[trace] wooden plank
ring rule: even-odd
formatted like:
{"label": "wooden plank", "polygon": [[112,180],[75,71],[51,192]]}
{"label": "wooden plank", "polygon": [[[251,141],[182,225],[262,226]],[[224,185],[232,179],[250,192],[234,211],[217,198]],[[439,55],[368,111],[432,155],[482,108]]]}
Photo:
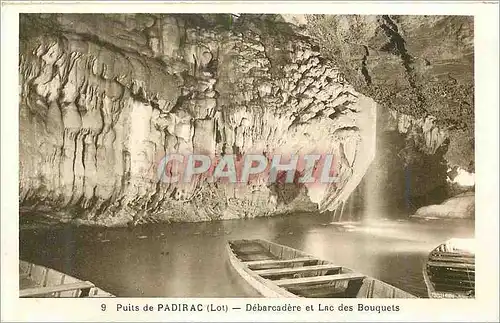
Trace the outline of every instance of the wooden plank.
{"label": "wooden plank", "polygon": [[227,244],[226,249],[227,253],[228,251],[229,260],[233,268],[241,277],[247,283],[261,295],[265,297],[274,297],[272,298],[281,297],[291,297],[296,298],[297,296],[289,292],[284,289],[280,288],[271,282],[257,275],[252,271],[247,268],[236,256]]}
{"label": "wooden plank", "polygon": [[465,269],[454,269],[452,270],[445,267],[428,267],[429,270],[427,271],[429,274],[438,275],[444,275],[460,277],[474,277],[475,275],[475,271],[476,270],[472,271]]}
{"label": "wooden plank", "polygon": [[435,279],[444,279],[457,280],[464,281],[466,280],[475,281],[475,275],[473,274],[471,275],[467,275],[466,272],[461,272],[460,276],[453,272],[451,273],[447,272],[443,273],[439,272],[433,273],[435,272],[431,272],[430,274],[429,272],[429,277],[434,280]]}
{"label": "wooden plank", "polygon": [[433,261],[429,261],[427,264],[430,266],[438,267],[442,267],[462,269],[468,269],[475,270],[475,265],[473,264],[456,263],[452,263]]}
{"label": "wooden plank", "polygon": [[35,287],[39,287],[39,285],[34,281],[28,278],[21,278],[19,281],[19,288],[22,289],[30,288]]}
{"label": "wooden plank", "polygon": [[255,244],[258,243],[254,240],[232,240],[228,242],[230,246],[242,246],[251,244]]}
{"label": "wooden plank", "polygon": [[45,282],[46,273],[48,269],[45,267],[37,265],[34,265],[32,269],[30,277],[34,281],[40,286],[44,286]]}
{"label": "wooden plank", "polygon": [[474,257],[470,258],[458,257],[454,257],[436,256],[432,256],[428,258],[432,261],[440,261],[458,263],[468,263],[473,264],[475,263],[475,259]]}
{"label": "wooden plank", "polygon": [[54,286],[40,287],[24,289],[20,291],[20,297],[29,297],[38,296],[55,293],[56,292],[62,292],[66,291],[75,290],[86,289],[94,287],[93,283],[83,281],[85,282],[80,282],[76,283],[59,285]]}
{"label": "wooden plank", "polygon": [[265,276],[281,275],[286,274],[290,274],[302,272],[308,272],[317,271],[330,270],[339,269],[343,267],[331,264],[327,265],[322,265],[310,266],[290,268],[277,268],[271,269],[255,270],[254,272],[259,275],[264,277]]}
{"label": "wooden plank", "polygon": [[250,267],[251,266],[267,265],[284,264],[288,264],[304,262],[311,261],[317,261],[319,260],[314,258],[308,257],[300,257],[302,258],[298,258],[283,260],[263,260],[243,262],[246,265]]}
{"label": "wooden plank", "polygon": [[266,255],[259,254],[257,255],[252,255],[238,256],[239,259],[243,262],[259,261],[268,260],[275,260],[275,258],[272,258]]}
{"label": "wooden plank", "polygon": [[434,286],[439,286],[443,285],[450,286],[454,286],[462,288],[473,289],[475,288],[475,283],[473,282],[460,282],[445,280],[441,280],[437,281],[433,281]]}
{"label": "wooden plank", "polygon": [[250,244],[248,245],[234,246],[233,249],[234,251],[239,252],[247,252],[264,251],[264,252],[268,250],[261,245],[259,244]]}
{"label": "wooden plank", "polygon": [[475,284],[475,277],[456,277],[450,276],[436,275],[432,275],[434,276],[430,276],[430,278],[432,282],[441,281],[448,280],[446,281],[465,282]]}
{"label": "wooden plank", "polygon": [[355,273],[348,273],[346,274],[341,274],[321,276],[308,277],[289,279],[278,280],[273,282],[279,286],[284,287],[300,285],[309,284],[320,283],[324,283],[343,280],[352,280],[363,279],[367,276],[361,274]]}
{"label": "wooden plank", "polygon": [[283,246],[279,246],[274,244],[269,244],[269,252],[274,256],[278,258],[280,258],[282,254],[283,250]]}
{"label": "wooden plank", "polygon": [[326,286],[296,286],[298,288],[289,288],[289,291],[297,295],[308,298],[334,298],[338,297],[345,298],[345,291],[342,289],[336,289],[331,286]]}
{"label": "wooden plank", "polygon": [[447,292],[456,291],[463,291],[474,290],[475,288],[474,286],[470,286],[458,285],[453,284],[437,283],[439,284],[435,284],[436,291],[449,291]]}
{"label": "wooden plank", "polygon": [[429,255],[432,256],[436,256],[455,257],[462,257],[471,258],[475,258],[475,254],[469,253],[459,253],[441,252],[433,252]]}
{"label": "wooden plank", "polygon": [[460,275],[462,276],[456,275],[451,275],[445,274],[445,275],[438,273],[439,274],[430,273],[429,276],[432,279],[440,278],[444,279],[459,280],[466,280],[475,281],[475,276],[473,275],[468,276],[466,275]]}
{"label": "wooden plank", "polygon": [[267,253],[266,250],[258,249],[260,250],[235,250],[234,252],[239,255],[262,255]]}
{"label": "wooden plank", "polygon": [[32,265],[30,263],[20,260],[19,265],[19,271],[23,273],[29,274],[31,270]]}

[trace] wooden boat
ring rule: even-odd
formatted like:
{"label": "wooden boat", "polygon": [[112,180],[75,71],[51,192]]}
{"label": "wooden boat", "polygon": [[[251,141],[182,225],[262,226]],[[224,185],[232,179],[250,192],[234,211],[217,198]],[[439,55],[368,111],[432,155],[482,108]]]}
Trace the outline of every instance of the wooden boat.
{"label": "wooden boat", "polygon": [[474,239],[451,239],[432,250],[429,255],[424,265],[423,272],[424,280],[427,287],[429,298],[475,298],[475,262]]}
{"label": "wooden boat", "polygon": [[90,282],[81,280],[52,269],[20,260],[19,267],[19,286],[21,298],[30,297],[114,297],[113,295],[100,289]]}
{"label": "wooden boat", "polygon": [[256,240],[236,240],[228,241],[226,249],[229,255],[229,260],[237,273],[262,296],[267,297],[345,298],[416,298],[415,296],[402,290],[381,281],[356,272],[351,269],[334,264],[328,261],[319,259],[302,251],[268,241],[258,239]]}

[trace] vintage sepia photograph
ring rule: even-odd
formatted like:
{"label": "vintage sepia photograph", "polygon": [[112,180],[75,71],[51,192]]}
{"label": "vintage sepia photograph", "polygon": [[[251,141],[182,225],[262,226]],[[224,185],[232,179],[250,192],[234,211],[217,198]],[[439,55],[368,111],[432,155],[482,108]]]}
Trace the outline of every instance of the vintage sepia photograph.
{"label": "vintage sepia photograph", "polygon": [[35,12],[19,14],[19,145],[19,298],[47,298],[177,297],[188,298],[409,298],[475,299],[475,73],[474,15],[413,15],[206,13],[57,13]]}

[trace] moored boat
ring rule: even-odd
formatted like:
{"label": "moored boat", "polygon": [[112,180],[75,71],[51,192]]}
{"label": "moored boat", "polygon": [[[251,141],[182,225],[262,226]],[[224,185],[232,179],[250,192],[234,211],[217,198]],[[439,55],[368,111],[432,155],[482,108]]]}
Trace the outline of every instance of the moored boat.
{"label": "moored boat", "polygon": [[313,256],[299,250],[286,246],[277,244],[266,240],[256,239],[252,240],[232,240],[227,243],[227,250],[231,264],[239,275],[263,297],[287,297],[292,298],[296,297],[317,298],[415,298],[417,297],[391,285],[353,270]]}
{"label": "moored boat", "polygon": [[423,276],[427,289],[429,298],[475,298],[475,256],[474,239],[451,239],[438,246],[430,252],[423,269]]}
{"label": "moored boat", "polygon": [[84,281],[60,272],[50,268],[20,260],[19,265],[19,297],[23,298],[32,297],[84,297],[114,297],[114,295],[104,291],[88,281]]}

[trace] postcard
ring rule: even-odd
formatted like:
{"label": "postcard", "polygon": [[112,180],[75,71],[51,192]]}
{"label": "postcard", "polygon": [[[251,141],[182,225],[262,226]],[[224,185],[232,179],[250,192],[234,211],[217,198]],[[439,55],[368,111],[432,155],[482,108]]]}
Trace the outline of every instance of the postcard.
{"label": "postcard", "polygon": [[498,3],[361,2],[320,3],[310,2],[187,2],[96,2],[84,3],[5,2],[2,11],[2,321],[200,321],[204,322],[475,321],[498,321]]}

